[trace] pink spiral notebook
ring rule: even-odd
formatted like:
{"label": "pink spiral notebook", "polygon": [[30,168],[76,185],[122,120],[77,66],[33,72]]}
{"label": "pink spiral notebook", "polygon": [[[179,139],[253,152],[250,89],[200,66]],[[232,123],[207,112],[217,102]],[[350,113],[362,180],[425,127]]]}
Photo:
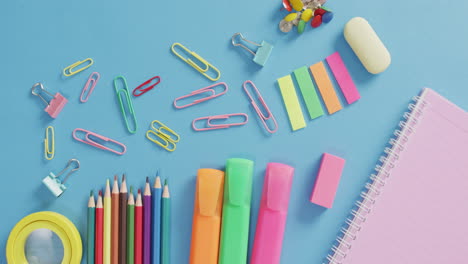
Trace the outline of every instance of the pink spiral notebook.
{"label": "pink spiral notebook", "polygon": [[405,121],[400,122],[400,129],[396,131],[379,163],[376,167],[376,173],[372,175],[334,244],[326,263],[339,264],[441,264],[450,263],[457,264],[468,263],[468,114],[458,107],[432,90],[425,88],[405,115]]}

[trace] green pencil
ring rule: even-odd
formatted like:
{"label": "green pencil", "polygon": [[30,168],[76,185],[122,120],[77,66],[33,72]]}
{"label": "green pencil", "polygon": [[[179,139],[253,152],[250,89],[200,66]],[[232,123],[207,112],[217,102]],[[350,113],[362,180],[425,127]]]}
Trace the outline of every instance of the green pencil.
{"label": "green pencil", "polygon": [[95,262],[94,254],[95,242],[95,201],[93,191],[92,192],[91,190],[88,204],[88,208],[87,235],[87,263],[90,264],[94,264]]}
{"label": "green pencil", "polygon": [[171,231],[171,209],[170,196],[168,184],[166,179],[164,184],[164,188],[162,196],[162,209],[161,232],[161,264],[170,264],[171,260],[171,249],[170,245]]}
{"label": "green pencil", "polygon": [[133,193],[133,187],[130,187],[130,191],[128,195],[127,217],[127,264],[134,264],[134,213],[135,205]]}

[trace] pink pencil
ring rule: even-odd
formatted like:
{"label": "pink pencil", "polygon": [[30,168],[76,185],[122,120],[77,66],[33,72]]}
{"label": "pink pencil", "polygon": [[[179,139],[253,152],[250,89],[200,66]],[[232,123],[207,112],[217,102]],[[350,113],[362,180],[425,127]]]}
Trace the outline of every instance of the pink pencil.
{"label": "pink pencil", "polygon": [[151,264],[151,210],[152,206],[151,205],[151,190],[149,182],[149,178],[147,176],[146,181],[146,183],[144,193],[144,199],[143,203],[144,209],[144,214],[143,241],[143,264]]}

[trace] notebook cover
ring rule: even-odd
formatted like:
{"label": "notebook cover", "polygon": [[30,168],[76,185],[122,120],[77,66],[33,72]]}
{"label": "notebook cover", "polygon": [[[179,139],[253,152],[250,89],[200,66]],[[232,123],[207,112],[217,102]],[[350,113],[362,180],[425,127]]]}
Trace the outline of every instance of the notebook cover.
{"label": "notebook cover", "polygon": [[425,88],[411,113],[405,115],[406,120],[399,125],[403,128],[396,132],[396,137],[390,141],[392,146],[386,150],[381,164],[376,167],[376,175],[372,176],[355,208],[343,229],[327,259],[327,263],[358,264],[393,264],[416,263],[432,264],[451,263],[468,263],[468,221],[468,114],[432,90]]}

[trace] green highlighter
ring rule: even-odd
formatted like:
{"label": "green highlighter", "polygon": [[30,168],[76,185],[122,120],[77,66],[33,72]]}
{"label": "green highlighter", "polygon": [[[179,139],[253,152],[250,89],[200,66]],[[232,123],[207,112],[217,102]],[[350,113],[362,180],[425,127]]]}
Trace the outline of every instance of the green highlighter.
{"label": "green highlighter", "polygon": [[219,254],[219,264],[245,264],[247,260],[248,243],[252,188],[253,168],[254,162],[250,160],[237,158],[227,159],[225,182],[221,234],[221,240]]}

